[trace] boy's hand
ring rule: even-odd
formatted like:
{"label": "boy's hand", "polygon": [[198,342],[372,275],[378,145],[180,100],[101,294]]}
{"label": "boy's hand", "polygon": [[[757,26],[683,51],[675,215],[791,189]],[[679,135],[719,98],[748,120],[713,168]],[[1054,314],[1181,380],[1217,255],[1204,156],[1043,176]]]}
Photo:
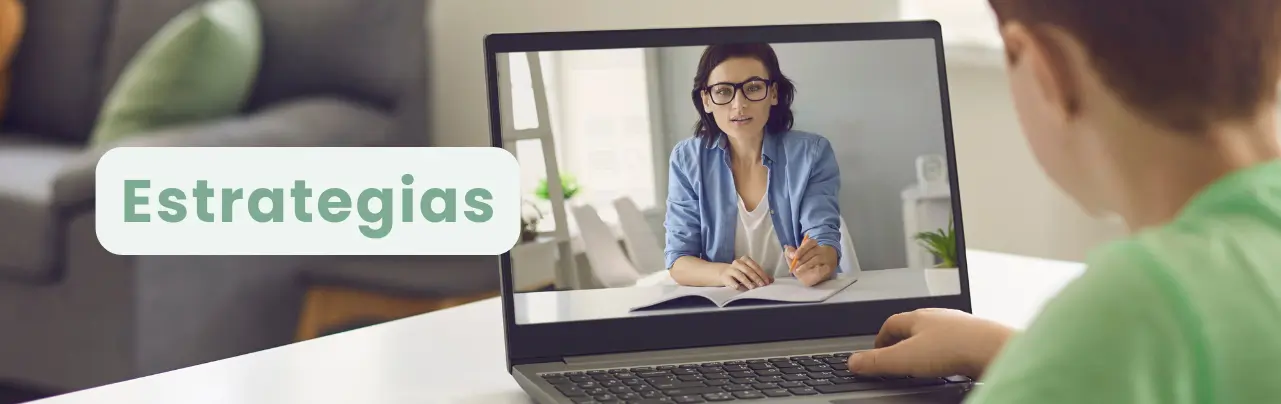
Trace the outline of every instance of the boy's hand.
{"label": "boy's hand", "polygon": [[724,286],[741,290],[753,289],[757,287],[762,287],[773,283],[774,279],[768,272],[763,270],[759,264],[749,257],[744,256],[737,259],[722,269],[720,273],[720,280]]}
{"label": "boy's hand", "polygon": [[894,315],[885,322],[875,340],[876,349],[856,353],[851,356],[848,363],[849,371],[857,374],[872,375],[903,375],[917,377],[942,377],[954,375],[962,375],[977,379],[1007,341],[1014,333],[1012,329],[991,321],[979,318],[958,310],[944,309],[922,309]]}
{"label": "boy's hand", "polygon": [[795,277],[807,286],[813,286],[831,278],[838,265],[837,252],[834,247],[817,244],[813,239],[806,239],[797,249],[790,246],[785,247],[785,258],[789,264],[795,259],[796,266],[791,270]]}

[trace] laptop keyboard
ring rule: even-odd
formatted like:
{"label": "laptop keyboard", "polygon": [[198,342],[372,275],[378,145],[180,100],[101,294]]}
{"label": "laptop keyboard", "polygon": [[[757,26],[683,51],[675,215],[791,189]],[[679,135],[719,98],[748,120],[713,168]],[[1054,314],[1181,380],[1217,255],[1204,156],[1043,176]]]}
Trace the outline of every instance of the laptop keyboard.
{"label": "laptop keyboard", "polygon": [[857,376],[849,371],[846,365],[850,352],[803,356],[777,357],[717,362],[677,364],[647,367],[623,368],[540,374],[542,378],[575,403],[698,403],[843,393],[861,391],[910,388],[943,385],[951,383],[970,383],[970,379],[960,376],[940,378],[884,377]]}

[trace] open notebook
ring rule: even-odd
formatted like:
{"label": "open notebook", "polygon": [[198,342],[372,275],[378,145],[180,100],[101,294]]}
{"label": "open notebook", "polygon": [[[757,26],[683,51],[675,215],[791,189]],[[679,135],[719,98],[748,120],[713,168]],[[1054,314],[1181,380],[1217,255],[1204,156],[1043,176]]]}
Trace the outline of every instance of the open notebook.
{"label": "open notebook", "polygon": [[776,278],[774,283],[763,287],[745,291],[736,290],[728,287],[698,287],[682,286],[662,295],[653,301],[631,308],[630,311],[635,311],[653,308],[667,302],[693,297],[703,298],[719,307],[724,307],[735,302],[746,301],[756,301],[790,303],[814,303],[823,302],[856,281],[855,277],[838,277],[808,288],[794,278]]}

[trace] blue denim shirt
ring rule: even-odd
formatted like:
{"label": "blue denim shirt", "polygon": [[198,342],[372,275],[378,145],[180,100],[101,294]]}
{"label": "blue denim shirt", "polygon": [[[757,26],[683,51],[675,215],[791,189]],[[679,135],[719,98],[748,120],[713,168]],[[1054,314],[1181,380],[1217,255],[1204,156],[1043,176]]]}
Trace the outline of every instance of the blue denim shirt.
{"label": "blue denim shirt", "polygon": [[[728,141],[723,135],[711,142],[694,137],[681,141],[671,152],[665,227],[665,262],[668,269],[682,256],[694,256],[710,262],[730,263],[735,259],[734,251],[739,199],[730,167]],[[769,172],[767,192],[771,209],[770,214],[781,249],[786,245],[798,246],[806,234],[820,245],[835,247],[840,257],[840,213],[838,201],[840,174],[833,150],[828,140],[816,134],[799,131],[765,135],[762,147],[762,160]]]}

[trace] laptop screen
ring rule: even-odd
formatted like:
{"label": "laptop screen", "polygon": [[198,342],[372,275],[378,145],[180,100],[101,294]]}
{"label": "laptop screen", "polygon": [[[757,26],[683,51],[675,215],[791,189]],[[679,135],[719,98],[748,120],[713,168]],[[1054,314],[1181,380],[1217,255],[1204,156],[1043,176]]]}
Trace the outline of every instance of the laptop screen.
{"label": "laptop screen", "polygon": [[674,47],[590,49],[496,54],[503,143],[519,160],[525,207],[521,241],[509,252],[515,323],[523,325],[944,296],[961,294],[951,177],[935,41],[924,38],[782,43],[743,43]]}

